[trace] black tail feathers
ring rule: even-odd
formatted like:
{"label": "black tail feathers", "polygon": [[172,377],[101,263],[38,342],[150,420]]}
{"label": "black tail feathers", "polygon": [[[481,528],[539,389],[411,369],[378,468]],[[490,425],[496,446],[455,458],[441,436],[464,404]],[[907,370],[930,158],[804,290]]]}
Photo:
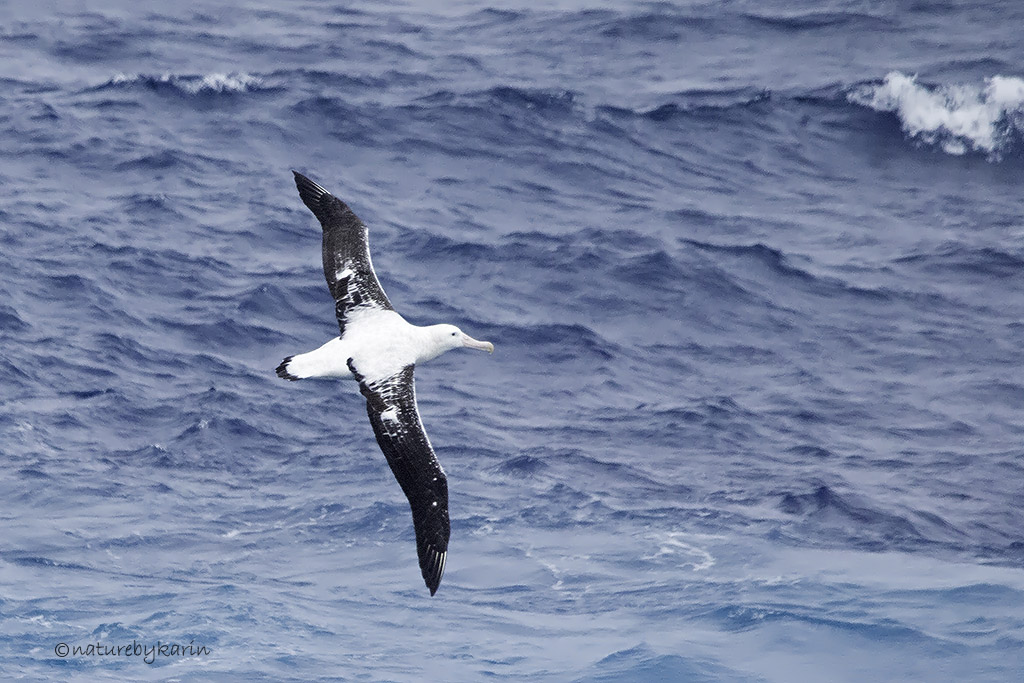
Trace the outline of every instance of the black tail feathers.
{"label": "black tail feathers", "polygon": [[291,381],[299,380],[300,378],[288,372],[288,366],[294,356],[289,356],[284,359],[276,369],[277,375],[282,378]]}

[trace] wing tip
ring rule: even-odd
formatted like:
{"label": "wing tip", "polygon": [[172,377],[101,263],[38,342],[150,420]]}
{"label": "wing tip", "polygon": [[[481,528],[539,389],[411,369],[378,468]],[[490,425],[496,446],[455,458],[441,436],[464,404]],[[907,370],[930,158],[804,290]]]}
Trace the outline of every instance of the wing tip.
{"label": "wing tip", "polygon": [[447,551],[438,552],[432,546],[427,546],[426,551],[423,555],[423,561],[421,564],[421,572],[432,598],[438,589],[445,570]]}
{"label": "wing tip", "polygon": [[333,196],[324,188],[304,175],[293,169],[292,171],[296,185],[301,199],[306,206],[316,214],[319,209],[320,203],[326,197]]}

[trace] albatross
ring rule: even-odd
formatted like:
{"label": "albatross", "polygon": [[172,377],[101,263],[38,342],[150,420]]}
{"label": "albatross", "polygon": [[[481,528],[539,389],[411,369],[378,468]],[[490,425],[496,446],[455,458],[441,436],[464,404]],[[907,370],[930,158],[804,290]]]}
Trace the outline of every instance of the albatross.
{"label": "albatross", "polygon": [[395,311],[374,273],[369,251],[367,227],[343,201],[300,173],[293,171],[300,198],[323,226],[322,254],[323,270],[334,302],[340,334],[313,351],[286,357],[276,369],[278,376],[291,381],[315,378],[355,378],[367,404],[367,413],[378,443],[411,508],[421,573],[432,597],[436,593],[445,569],[450,530],[447,480],[424,429],[416,403],[413,374],[416,365],[435,358],[449,350],[462,347],[493,352],[493,344],[470,337],[454,325],[441,324],[422,327],[410,324]]}

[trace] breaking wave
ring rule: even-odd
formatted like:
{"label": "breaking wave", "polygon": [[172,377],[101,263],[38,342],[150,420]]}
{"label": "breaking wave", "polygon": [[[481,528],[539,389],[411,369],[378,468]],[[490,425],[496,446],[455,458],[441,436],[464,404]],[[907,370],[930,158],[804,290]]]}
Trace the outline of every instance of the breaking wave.
{"label": "breaking wave", "polygon": [[245,73],[216,73],[204,75],[180,75],[167,73],[159,76],[120,73],[100,87],[119,87],[135,85],[141,85],[153,88],[171,87],[187,94],[243,92],[260,89],[263,83],[261,78]]}
{"label": "breaking wave", "polygon": [[898,116],[903,130],[911,138],[939,146],[946,154],[961,155],[971,151],[987,154],[991,160],[999,160],[1024,133],[1024,79],[996,75],[986,79],[984,85],[957,84],[935,86],[919,82],[916,77],[895,71],[888,74],[881,83],[861,86],[849,93],[848,100],[881,112],[892,112]]}

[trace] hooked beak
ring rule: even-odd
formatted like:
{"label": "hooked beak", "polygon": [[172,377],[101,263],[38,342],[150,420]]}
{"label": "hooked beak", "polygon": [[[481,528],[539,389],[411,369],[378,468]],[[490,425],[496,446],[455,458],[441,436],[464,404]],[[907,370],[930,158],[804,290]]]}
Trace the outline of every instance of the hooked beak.
{"label": "hooked beak", "polygon": [[462,343],[464,347],[486,351],[489,353],[493,353],[494,349],[494,345],[492,343],[484,341],[478,341],[467,335],[463,334]]}

